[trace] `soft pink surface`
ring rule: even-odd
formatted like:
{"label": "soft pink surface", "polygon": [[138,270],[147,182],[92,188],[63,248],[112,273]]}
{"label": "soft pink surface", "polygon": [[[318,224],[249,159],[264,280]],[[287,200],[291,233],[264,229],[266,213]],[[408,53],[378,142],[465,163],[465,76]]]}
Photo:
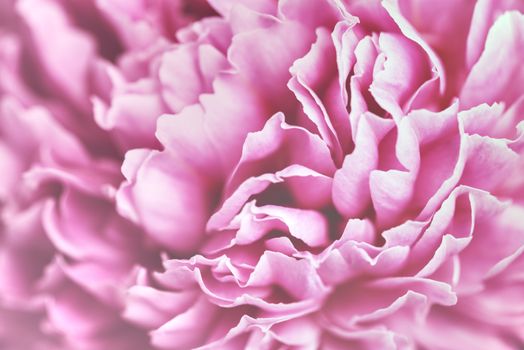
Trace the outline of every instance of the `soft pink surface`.
{"label": "soft pink surface", "polygon": [[512,350],[524,345],[524,123],[524,5],[521,1],[283,0],[136,0],[5,0],[0,3],[0,177],[0,349],[38,349],[359,349]]}

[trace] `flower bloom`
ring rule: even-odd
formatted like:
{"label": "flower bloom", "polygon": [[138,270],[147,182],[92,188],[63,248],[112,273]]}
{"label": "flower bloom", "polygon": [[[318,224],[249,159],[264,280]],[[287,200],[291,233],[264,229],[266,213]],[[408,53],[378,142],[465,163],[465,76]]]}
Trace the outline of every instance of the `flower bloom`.
{"label": "flower bloom", "polygon": [[[163,41],[162,32],[172,30],[156,19],[163,9],[145,3],[133,9],[148,18],[133,21],[125,12],[119,12],[120,27],[112,23],[114,10],[109,8],[114,2],[35,0],[6,1],[0,3],[0,158],[3,174],[0,184],[1,221],[0,246],[0,348],[5,349],[145,349],[149,346],[146,333],[121,317],[126,289],[137,265],[148,266],[154,265],[140,228],[117,213],[114,195],[123,178],[120,169],[125,151],[136,145],[154,147],[152,130],[143,140],[137,136],[155,122],[157,114],[150,114],[131,137],[136,141],[128,144],[121,139],[130,136],[119,130],[106,131],[107,119],[100,108],[111,101],[116,110],[120,99],[129,99],[114,81],[135,81],[144,75],[142,66],[150,63],[149,57],[142,57],[147,48]],[[185,15],[181,4],[172,8],[172,15],[181,21],[173,24],[173,30],[193,18],[191,13]],[[132,46],[124,35],[136,30],[142,33],[142,41],[134,40]],[[130,114],[126,130],[131,129],[134,116]],[[148,107],[148,97],[144,96],[140,106]]]}
{"label": "flower bloom", "polygon": [[13,348],[28,341],[42,348],[105,349],[278,349],[516,349],[524,345],[523,279],[524,257],[524,180],[519,176],[524,167],[524,70],[520,61],[524,51],[524,5],[519,0],[497,1],[318,0],[98,1],[22,0],[8,3],[2,13],[15,12],[0,33],[1,158],[7,173],[0,186],[3,225],[0,264],[0,326],[19,319],[0,339]]}

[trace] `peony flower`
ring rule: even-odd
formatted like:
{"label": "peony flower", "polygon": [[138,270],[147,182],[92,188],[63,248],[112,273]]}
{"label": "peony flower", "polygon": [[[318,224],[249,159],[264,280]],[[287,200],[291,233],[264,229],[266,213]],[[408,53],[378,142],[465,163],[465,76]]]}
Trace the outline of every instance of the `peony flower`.
{"label": "peony flower", "polygon": [[[521,264],[524,228],[518,219],[523,213],[521,193],[523,183],[515,176],[522,168],[522,100],[523,71],[518,59],[523,47],[524,19],[520,2],[463,2],[424,3],[412,1],[303,1],[210,2],[223,25],[225,48],[208,39],[180,41],[172,55],[164,55],[160,65],[173,67],[170,83],[161,92],[176,113],[160,116],[155,133],[163,148],[128,151],[122,169],[127,180],[116,193],[119,212],[142,227],[163,252],[163,270],[142,269],[128,295],[125,317],[149,331],[153,346],[164,349],[217,348],[398,349],[515,349],[523,344],[522,280],[517,272]],[[189,28],[202,28],[210,23],[205,20],[192,24]]]}
{"label": "peony flower", "polygon": [[[2,120],[0,147],[1,160],[5,173],[0,183],[1,215],[2,225],[0,251],[0,347],[10,349],[142,349],[149,347],[146,334],[121,318],[126,287],[138,263],[149,267],[155,264],[155,257],[147,256],[148,248],[138,227],[122,217],[115,210],[114,193],[122,178],[119,169],[127,146],[120,144],[119,134],[104,131],[97,123],[92,100],[108,101],[112,96],[111,72],[121,71],[119,58],[131,55],[135,48],[125,44],[106,14],[102,3],[75,1],[67,2],[51,0],[41,1],[2,1],[0,31],[0,115]],[[160,24],[154,20],[149,29],[142,24],[142,30],[150,30],[156,42]],[[173,8],[172,18],[178,18],[182,10],[181,6]],[[156,115],[149,116],[154,123]]]}
{"label": "peony flower", "polygon": [[524,309],[522,305],[524,254],[524,208],[523,153],[524,73],[519,60],[524,48],[524,6],[519,0],[497,1],[320,0],[238,1],[218,0],[122,1],[8,0],[0,4],[0,156],[5,174],[0,181],[0,347],[8,349],[443,349],[517,349],[523,346]]}

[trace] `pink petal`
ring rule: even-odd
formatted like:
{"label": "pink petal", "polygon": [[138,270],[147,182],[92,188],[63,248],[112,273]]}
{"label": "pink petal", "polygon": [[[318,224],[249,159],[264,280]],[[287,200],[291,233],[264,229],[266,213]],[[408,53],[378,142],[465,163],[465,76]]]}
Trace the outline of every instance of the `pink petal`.
{"label": "pink petal", "polygon": [[212,91],[212,82],[217,74],[228,67],[225,57],[216,49],[210,45],[186,44],[163,54],[159,70],[159,78],[162,85],[161,93],[164,99],[173,112],[179,112],[185,107],[191,104],[197,103],[200,95],[204,93],[208,93]]}
{"label": "pink petal", "polygon": [[[486,41],[485,48],[476,64],[472,68],[467,78],[460,95],[461,105],[465,108],[470,108],[481,103],[503,102],[510,107],[520,95],[524,87],[524,73],[519,62],[512,59],[518,57],[524,46],[524,40],[520,34],[524,27],[524,16],[516,11],[507,13],[499,17],[489,31]],[[501,71],[500,67],[505,67]]]}
{"label": "pink petal", "polygon": [[501,1],[480,0],[476,2],[473,15],[471,21],[471,26],[467,40],[467,49],[466,53],[467,63],[467,67],[470,69],[477,63],[484,49],[489,30],[500,15],[507,11],[514,10],[524,11],[524,4],[517,0]]}
{"label": "pink petal", "polygon": [[277,5],[273,1],[269,0],[258,1],[246,0],[240,0],[242,1],[234,0],[209,0],[210,4],[223,16],[227,18],[232,8],[236,5],[240,4],[252,10],[257,12],[270,14],[275,15],[277,11]]}
{"label": "pink petal", "polygon": [[156,240],[173,250],[185,252],[194,250],[200,243],[205,231],[205,224],[208,214],[210,201],[208,197],[207,185],[194,170],[177,159],[172,157],[167,153],[151,152],[136,173],[136,178],[130,178],[131,183],[121,188],[120,200],[128,203],[122,205],[126,208],[134,208],[133,212],[137,214],[146,229],[152,236]]}
{"label": "pink petal", "polygon": [[153,329],[159,327],[168,321],[174,316],[182,313],[190,308],[197,299],[196,293],[192,290],[179,292],[162,291],[146,286],[135,285],[129,289],[126,304],[126,308],[124,312],[124,317],[133,322],[149,329]]}
{"label": "pink petal", "polygon": [[262,130],[248,134],[244,143],[241,158],[228,183],[228,188],[232,189],[238,186],[240,182],[251,176],[255,176],[263,173],[276,171],[292,164],[302,165],[320,173],[328,175],[332,174],[335,168],[329,151],[325,143],[317,136],[302,128],[289,125],[285,122],[283,114],[279,113],[269,119]]}
{"label": "pink petal", "polygon": [[373,73],[373,82],[369,90],[377,102],[383,109],[392,114],[393,118],[398,118],[402,116],[406,104],[420,86],[430,78],[430,69],[424,51],[414,43],[399,35],[394,35],[383,33],[379,36],[378,43],[379,49],[385,60],[382,67]]}
{"label": "pink petal", "polygon": [[[225,200],[220,209],[211,216],[207,224],[207,230],[216,230],[226,226],[240,210],[252,195],[258,194],[265,190],[272,184],[296,180],[307,180],[317,184],[312,190],[304,191],[303,188],[299,188],[300,182],[295,183],[297,192],[303,190],[302,199],[307,204],[309,199],[319,201],[319,192],[325,194],[326,190],[329,190],[331,186],[331,178],[299,165],[292,165],[284,169],[273,174],[264,174],[260,176],[250,178],[244,182]],[[316,203],[309,201],[309,206],[315,206]]]}
{"label": "pink petal", "polygon": [[312,28],[317,28],[322,26],[331,27],[339,20],[340,14],[335,6],[335,4],[329,1],[323,0],[307,3],[305,3],[299,0],[286,0],[278,2],[278,6],[279,14],[287,20],[300,22]]}
{"label": "pink petal", "polygon": [[369,178],[371,171],[377,167],[378,163],[378,145],[382,139],[392,127],[391,121],[381,119],[370,114],[364,114],[360,119],[355,141],[355,150],[350,154],[346,156],[342,167],[335,173],[333,183],[333,202],[339,212],[348,217],[353,217],[361,215],[363,211],[367,208],[370,202],[370,195]]}
{"label": "pink petal", "polygon": [[[328,86],[335,84],[336,73],[328,68],[334,66],[335,58],[335,53],[332,41],[326,30],[317,30],[317,40],[312,46],[310,51],[303,57],[295,61],[291,68],[291,72],[293,76],[288,85],[302,105],[305,113],[316,126],[321,137],[327,143],[331,150],[337,158],[341,157],[342,146],[339,140],[337,132],[333,125],[341,125],[342,130],[349,131],[349,121],[347,112],[344,105],[342,105],[342,101],[338,101],[339,105],[330,106],[326,97]],[[335,93],[335,96],[341,97],[341,93]],[[322,70],[317,67],[327,67]]]}
{"label": "pink petal", "polygon": [[156,118],[166,111],[164,105],[158,94],[158,92],[152,82],[142,81],[139,83],[129,84],[123,88],[118,87],[114,88],[113,94],[110,105],[106,105],[101,99],[95,98],[93,100],[95,114],[95,118],[99,126],[106,130],[111,130],[124,150],[141,147],[158,148],[158,143],[154,136],[154,132],[156,128]]}
{"label": "pink petal", "polygon": [[[57,4],[48,0],[36,3],[32,0],[25,0],[17,3],[17,10],[28,24],[37,47],[38,55],[42,62],[50,79],[57,84],[62,93],[69,97],[78,105],[85,108],[87,93],[87,75],[89,71],[89,65],[94,58],[94,44],[90,37],[74,28],[70,23],[66,15]],[[39,6],[39,11],[33,11],[35,6]],[[57,40],[47,40],[51,36]],[[76,57],[70,57],[73,51]]]}
{"label": "pink petal", "polygon": [[294,22],[283,22],[275,24],[271,27],[238,34],[234,37],[227,57],[231,63],[238,71],[243,80],[247,83],[246,89],[258,95],[261,100],[257,103],[264,103],[274,112],[281,111],[286,112],[295,106],[290,92],[285,86],[290,77],[289,68],[296,59],[303,56],[313,41],[312,35],[299,24]]}
{"label": "pink petal", "polygon": [[247,283],[248,286],[260,286],[277,285],[281,287],[294,298],[298,300],[313,298],[320,298],[328,291],[324,285],[311,264],[304,260],[297,260],[279,253],[266,252],[260,259],[249,279]]}
{"label": "pink petal", "polygon": [[387,0],[381,3],[388,13],[398,26],[404,36],[418,44],[427,54],[432,64],[435,68],[440,79],[440,92],[443,93],[446,85],[445,71],[442,62],[435,52],[421,36],[413,26],[404,16],[401,12],[399,6],[399,0]]}

